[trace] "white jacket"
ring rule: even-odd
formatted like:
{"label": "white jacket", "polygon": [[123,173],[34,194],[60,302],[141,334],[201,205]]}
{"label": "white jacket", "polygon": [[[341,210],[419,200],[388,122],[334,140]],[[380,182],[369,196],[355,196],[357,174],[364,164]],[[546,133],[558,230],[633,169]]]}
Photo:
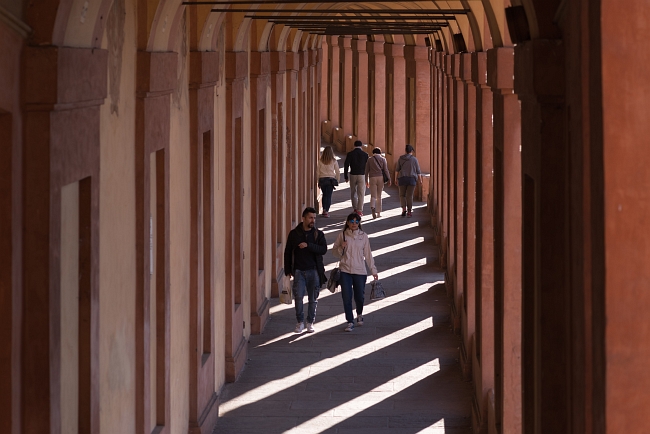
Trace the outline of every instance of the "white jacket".
{"label": "white jacket", "polygon": [[347,244],[345,251],[341,245],[343,242],[343,232],[340,232],[333,246],[332,254],[340,260],[340,271],[352,274],[363,275],[367,275],[366,264],[372,275],[378,274],[372,254],[368,237],[366,233],[358,229],[353,232],[348,228],[345,232],[345,240]]}
{"label": "white jacket", "polygon": [[318,175],[317,178],[335,178],[338,182],[340,179],[340,169],[337,160],[334,161],[328,165],[323,164],[320,160],[318,160],[317,171]]}

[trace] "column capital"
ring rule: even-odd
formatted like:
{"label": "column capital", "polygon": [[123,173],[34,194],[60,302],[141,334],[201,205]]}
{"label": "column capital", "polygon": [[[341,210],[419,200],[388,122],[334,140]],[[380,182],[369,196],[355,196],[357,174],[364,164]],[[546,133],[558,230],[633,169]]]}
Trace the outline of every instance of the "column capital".
{"label": "column capital", "polygon": [[270,72],[270,52],[251,51],[250,56],[250,71],[251,75],[255,76],[259,76],[268,75]]}
{"label": "column capital", "polygon": [[295,52],[289,51],[291,52],[286,52],[286,70],[289,70],[298,71],[299,69],[300,64],[299,59],[299,54]]}
{"label": "column capital", "polygon": [[358,52],[366,52],[367,48],[367,41],[364,39],[357,39],[352,41],[352,49],[357,51]]}
{"label": "column capital", "polygon": [[226,65],[225,69],[226,73],[226,80],[232,80],[244,78],[246,76],[247,72],[248,53],[244,51],[235,52],[233,51],[226,51],[225,56]]}
{"label": "column capital", "polygon": [[368,52],[373,54],[376,55],[384,55],[384,44],[386,44],[382,41],[377,42],[375,41],[366,41],[366,48]]}
{"label": "column capital", "polygon": [[341,48],[350,49],[351,47],[352,38],[348,36],[339,36],[339,45]]}
{"label": "column capital", "polygon": [[429,60],[429,51],[430,51],[429,47],[423,46],[404,46],[404,56],[411,60],[424,62]]}
{"label": "column capital", "polygon": [[451,59],[451,74],[454,78],[458,80],[462,79],[462,75],[461,62],[462,54],[459,53],[455,53],[450,55]]}
{"label": "column capital", "polygon": [[391,43],[386,43],[384,46],[384,51],[386,55],[386,56],[397,57],[404,57],[404,45]]}
{"label": "column capital", "polygon": [[477,85],[483,87],[488,87],[487,72],[487,53],[483,51],[484,52],[475,52],[471,53],[472,59],[472,81]]}
{"label": "column capital", "polygon": [[514,82],[513,78],[514,72],[514,48],[510,47],[502,47],[487,50],[487,59],[488,85],[494,90],[513,90],[514,86]]}
{"label": "column capital", "polygon": [[270,66],[271,72],[276,73],[284,73],[286,70],[286,52],[282,51],[274,51],[269,53]]}
{"label": "column capital", "polygon": [[514,89],[518,95],[525,95],[563,98],[565,89],[564,54],[564,46],[559,40],[532,40],[516,46],[514,52]]}

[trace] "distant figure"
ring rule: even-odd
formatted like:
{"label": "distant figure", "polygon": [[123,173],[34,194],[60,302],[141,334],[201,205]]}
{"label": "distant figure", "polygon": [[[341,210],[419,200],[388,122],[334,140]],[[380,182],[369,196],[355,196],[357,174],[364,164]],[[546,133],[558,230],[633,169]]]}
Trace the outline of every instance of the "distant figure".
{"label": "distant figure", "polygon": [[364,183],[366,163],[369,157],[366,152],[363,151],[361,141],[358,140],[354,142],[354,149],[347,153],[346,159],[344,165],[344,175],[345,181],[348,181],[348,168],[350,168],[349,183],[350,181],[350,192],[353,211],[362,216],[363,214],[363,209],[365,190],[365,181]]}
{"label": "distant figure", "polygon": [[381,154],[381,150],[378,146],[373,149],[373,155],[369,159],[366,165],[365,176],[366,185],[370,190],[371,196],[370,203],[373,219],[381,216],[382,206],[382,194],[384,186],[384,177],[388,179],[387,184],[391,186],[390,175],[386,159]]}
{"label": "distant figure", "polygon": [[414,148],[408,143],[405,148],[406,154],[400,156],[396,165],[395,174],[395,181],[399,188],[400,203],[402,208],[402,217],[412,217],[412,209],[414,189],[418,182],[422,183],[422,176],[417,158],[413,156]]}
{"label": "distant figure", "polygon": [[306,207],[302,214],[302,222],[289,232],[284,252],[284,275],[294,277],[292,290],[294,295],[296,317],[297,323],[294,332],[301,333],[304,329],[303,299],[306,291],[308,298],[307,333],[313,333],[318,298],[321,285],[327,281],[324,268],[322,256],[327,252],[327,243],[323,232],[315,228],[316,210],[311,207]]}
{"label": "distant figure", "polygon": [[340,177],[340,168],[332,150],[331,146],[325,146],[321,156],[318,162],[317,172],[318,176],[318,185],[323,193],[322,202],[322,206],[323,210],[322,215],[324,217],[329,217],[329,210],[331,206],[332,193],[334,189],[338,184]]}
{"label": "distant figure", "polygon": [[363,325],[364,292],[367,276],[366,265],[376,281],[379,278],[372,255],[368,235],[361,228],[361,217],[356,213],[351,213],[347,218],[344,230],[339,235],[334,243],[332,251],[334,256],[340,259],[340,283],[342,290],[342,297],[347,325],[344,331],[351,332],[355,327],[352,310],[352,298],[354,297],[356,308],[358,327]]}

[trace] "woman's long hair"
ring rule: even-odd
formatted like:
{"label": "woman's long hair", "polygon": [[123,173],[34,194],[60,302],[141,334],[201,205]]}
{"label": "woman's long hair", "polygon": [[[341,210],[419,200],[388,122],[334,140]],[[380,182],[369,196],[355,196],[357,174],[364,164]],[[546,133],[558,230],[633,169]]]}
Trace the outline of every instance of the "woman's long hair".
{"label": "woman's long hair", "polygon": [[322,164],[328,165],[332,163],[335,159],[333,151],[331,147],[332,146],[325,146],[322,153],[320,160]]}
{"label": "woman's long hair", "polygon": [[343,230],[344,232],[348,229],[352,229],[349,226],[349,220],[351,219],[355,219],[359,221],[358,228],[360,232],[362,232],[361,221],[361,217],[356,213],[352,213],[347,216],[345,223],[345,226]]}

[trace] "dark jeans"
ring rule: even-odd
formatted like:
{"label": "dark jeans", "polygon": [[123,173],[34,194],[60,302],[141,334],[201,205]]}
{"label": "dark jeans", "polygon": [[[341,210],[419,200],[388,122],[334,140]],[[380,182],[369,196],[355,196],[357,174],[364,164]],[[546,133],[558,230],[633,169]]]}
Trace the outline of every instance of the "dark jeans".
{"label": "dark jeans", "polygon": [[365,286],[367,277],[366,275],[350,274],[345,272],[341,272],[340,277],[341,292],[346,320],[349,324],[354,322],[354,317],[352,311],[352,299],[354,296],[357,316],[362,315],[363,311]]}
{"label": "dark jeans", "polygon": [[322,204],[323,212],[328,212],[330,208],[332,201],[332,195],[334,188],[334,186],[330,183],[328,183],[320,186],[323,194],[322,200]]}
{"label": "dark jeans", "polygon": [[315,320],[317,306],[320,286],[320,282],[317,270],[315,269],[302,271],[300,270],[295,270],[293,285],[294,300],[295,304],[296,318],[298,323],[304,322],[303,301],[305,293],[306,291],[308,298],[308,307],[307,322],[312,324]]}

